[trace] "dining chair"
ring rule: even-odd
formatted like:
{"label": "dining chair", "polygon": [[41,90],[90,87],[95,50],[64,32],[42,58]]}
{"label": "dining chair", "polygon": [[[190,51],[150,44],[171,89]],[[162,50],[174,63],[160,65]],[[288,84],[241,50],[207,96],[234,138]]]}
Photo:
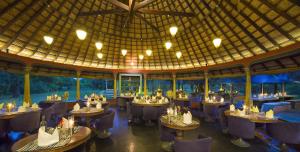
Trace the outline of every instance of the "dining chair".
{"label": "dining chair", "polygon": [[30,112],[27,112],[23,114],[21,114],[17,116],[16,117],[9,120],[9,127],[11,131],[15,131],[29,133],[29,134],[33,133],[33,132],[38,130],[40,123],[41,112],[39,111],[34,111]]}
{"label": "dining chair", "polygon": [[230,105],[223,105],[225,106],[221,106],[218,108],[218,112],[217,116],[218,114],[217,118],[223,133],[227,133],[228,131],[228,120],[226,116],[225,115],[225,111],[228,110]]}
{"label": "dining chair", "polygon": [[248,147],[251,145],[242,139],[253,139],[255,136],[255,123],[251,122],[247,119],[239,117],[231,116],[229,116],[228,119],[228,128],[229,134],[238,139],[235,139],[231,140],[232,143],[237,146],[242,147]]}
{"label": "dining chair", "polygon": [[113,128],[114,122],[115,112],[111,110],[107,111],[102,117],[100,117],[94,121],[93,125],[92,123],[93,129],[96,133],[98,137],[102,139],[107,138],[111,136],[111,133],[109,131],[110,128]]}
{"label": "dining chair", "polygon": [[199,135],[197,139],[189,140],[187,140],[175,139],[174,147],[174,151],[177,152],[209,152],[211,151],[212,139],[211,137],[206,137]]}
{"label": "dining chair", "polygon": [[146,125],[151,126],[153,126],[152,120],[157,120],[158,118],[157,114],[158,112],[158,108],[156,107],[147,106],[143,107],[143,120],[147,122]]}
{"label": "dining chair", "polygon": [[160,120],[159,122],[158,120],[158,125],[160,137],[161,143],[161,148],[165,151],[172,151],[173,149],[173,143],[175,139],[176,135],[176,130],[174,129],[168,128],[162,125]]}
{"label": "dining chair", "polygon": [[286,144],[300,144],[300,123],[299,123],[281,122],[279,123],[273,123],[267,124],[267,133],[273,138],[277,140],[282,144],[282,148],[286,148]]}
{"label": "dining chair", "polygon": [[124,109],[124,108],[126,105],[127,100],[124,98],[117,98],[117,102],[120,109]]}

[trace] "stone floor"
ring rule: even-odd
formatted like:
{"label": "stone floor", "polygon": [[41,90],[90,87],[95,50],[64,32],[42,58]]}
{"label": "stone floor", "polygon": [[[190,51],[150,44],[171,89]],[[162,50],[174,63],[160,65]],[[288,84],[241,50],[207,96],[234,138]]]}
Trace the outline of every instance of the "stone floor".
{"label": "stone floor", "polygon": [[[111,108],[116,111],[116,116],[114,122],[114,127],[115,128],[111,129],[112,134],[111,138],[103,140],[96,137],[92,137],[86,145],[86,150],[90,152],[161,152],[159,134],[157,125],[150,127],[144,126],[143,124],[137,125],[128,125],[126,114],[126,112],[117,110],[116,108]],[[217,124],[213,123],[207,123],[201,120],[201,127],[196,130],[184,133],[186,138],[192,138],[199,134],[212,137],[213,138],[212,151],[215,152],[259,152],[270,151],[269,147],[263,143],[259,139],[250,140],[251,147],[247,148],[239,148],[230,143],[231,136],[222,134],[222,133]],[[10,147],[13,144],[10,142],[5,142],[1,141],[0,146],[0,152],[9,151]],[[79,147],[73,151],[82,151]]]}

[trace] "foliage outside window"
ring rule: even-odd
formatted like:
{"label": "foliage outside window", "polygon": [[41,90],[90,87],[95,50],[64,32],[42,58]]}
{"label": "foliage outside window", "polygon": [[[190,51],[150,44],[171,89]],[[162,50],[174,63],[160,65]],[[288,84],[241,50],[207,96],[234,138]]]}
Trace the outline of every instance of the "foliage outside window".
{"label": "foliage outside window", "polygon": [[18,105],[21,105],[23,101],[24,83],[24,76],[21,74],[7,73],[9,72],[0,71],[0,103],[13,102],[14,102]]}

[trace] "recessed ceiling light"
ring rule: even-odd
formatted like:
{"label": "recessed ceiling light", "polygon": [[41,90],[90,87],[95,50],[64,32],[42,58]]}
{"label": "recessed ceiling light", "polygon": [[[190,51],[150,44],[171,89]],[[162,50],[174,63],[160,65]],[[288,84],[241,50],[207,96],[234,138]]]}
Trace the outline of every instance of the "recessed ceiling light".
{"label": "recessed ceiling light", "polygon": [[81,29],[77,29],[76,32],[77,36],[80,40],[84,40],[86,38],[87,34],[87,32]]}
{"label": "recessed ceiling light", "polygon": [[127,50],[126,49],[122,49],[121,52],[124,57],[127,53]]}
{"label": "recessed ceiling light", "polygon": [[54,39],[52,39],[54,38],[48,35],[46,35],[43,37],[45,42],[50,45],[51,45]]}
{"label": "recessed ceiling light", "polygon": [[181,51],[177,51],[176,54],[176,56],[179,60],[181,58],[182,54],[182,52]]}
{"label": "recessed ceiling light", "polygon": [[103,55],[100,51],[98,54],[97,52],[97,57],[100,59],[104,58],[103,57]]}
{"label": "recessed ceiling light", "polygon": [[140,54],[139,57],[140,60],[143,60],[144,56],[143,54]]}
{"label": "recessed ceiling light", "polygon": [[167,50],[171,48],[172,44],[170,41],[167,41],[165,44],[165,46]]}
{"label": "recessed ceiling light", "polygon": [[220,47],[222,40],[221,38],[215,38],[213,41],[213,43],[216,48]]}
{"label": "recessed ceiling light", "polygon": [[146,51],[147,56],[151,56],[152,54],[152,50],[149,49],[147,50]]}
{"label": "recessed ceiling light", "polygon": [[100,42],[96,42],[95,45],[97,49],[97,50],[101,50],[103,46],[104,45]]}
{"label": "recessed ceiling light", "polygon": [[175,26],[172,26],[172,28],[171,26],[169,30],[171,35],[174,36],[175,36],[178,30],[179,29]]}

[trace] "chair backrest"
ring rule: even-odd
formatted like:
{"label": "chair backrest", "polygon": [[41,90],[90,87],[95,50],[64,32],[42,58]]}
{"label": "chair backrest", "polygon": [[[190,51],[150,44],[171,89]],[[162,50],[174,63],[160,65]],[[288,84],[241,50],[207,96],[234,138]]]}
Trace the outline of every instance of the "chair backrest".
{"label": "chair backrest", "polygon": [[29,132],[31,133],[39,128],[41,113],[40,111],[33,111],[31,112],[27,112],[23,114],[21,114],[10,120],[9,123],[10,129],[14,131]]}
{"label": "chair backrest", "polygon": [[231,116],[229,116],[228,119],[228,124],[229,134],[230,134],[237,137],[246,139],[250,139],[254,138],[255,134],[255,123],[251,122],[247,119],[239,117]]}
{"label": "chair backrest", "polygon": [[281,142],[288,144],[300,144],[300,123],[280,122],[282,123],[275,123],[267,124],[267,131],[270,135],[272,137],[280,141]]}
{"label": "chair backrest", "polygon": [[174,148],[175,152],[210,152],[211,150],[212,138],[210,137],[205,137],[207,138],[203,138],[192,140],[175,140]]}
{"label": "chair backrest", "polygon": [[162,141],[166,141],[171,142],[169,141],[174,141],[175,139],[176,130],[174,129],[168,128],[162,125],[160,119],[158,122],[160,136],[160,140]]}
{"label": "chair backrest", "polygon": [[59,115],[65,115],[67,113],[68,107],[66,103],[64,102],[57,102],[59,103],[55,103],[52,108],[53,108],[54,112],[54,114]]}
{"label": "chair backrest", "polygon": [[111,110],[108,111],[101,117],[95,120],[96,124],[95,122],[96,127],[98,130],[102,130],[106,129],[113,128],[113,124],[114,120],[115,112]]}
{"label": "chair backrest", "polygon": [[158,118],[158,114],[157,114],[159,109],[155,107],[154,107],[147,106],[143,107],[143,119],[146,120],[154,120]]}

